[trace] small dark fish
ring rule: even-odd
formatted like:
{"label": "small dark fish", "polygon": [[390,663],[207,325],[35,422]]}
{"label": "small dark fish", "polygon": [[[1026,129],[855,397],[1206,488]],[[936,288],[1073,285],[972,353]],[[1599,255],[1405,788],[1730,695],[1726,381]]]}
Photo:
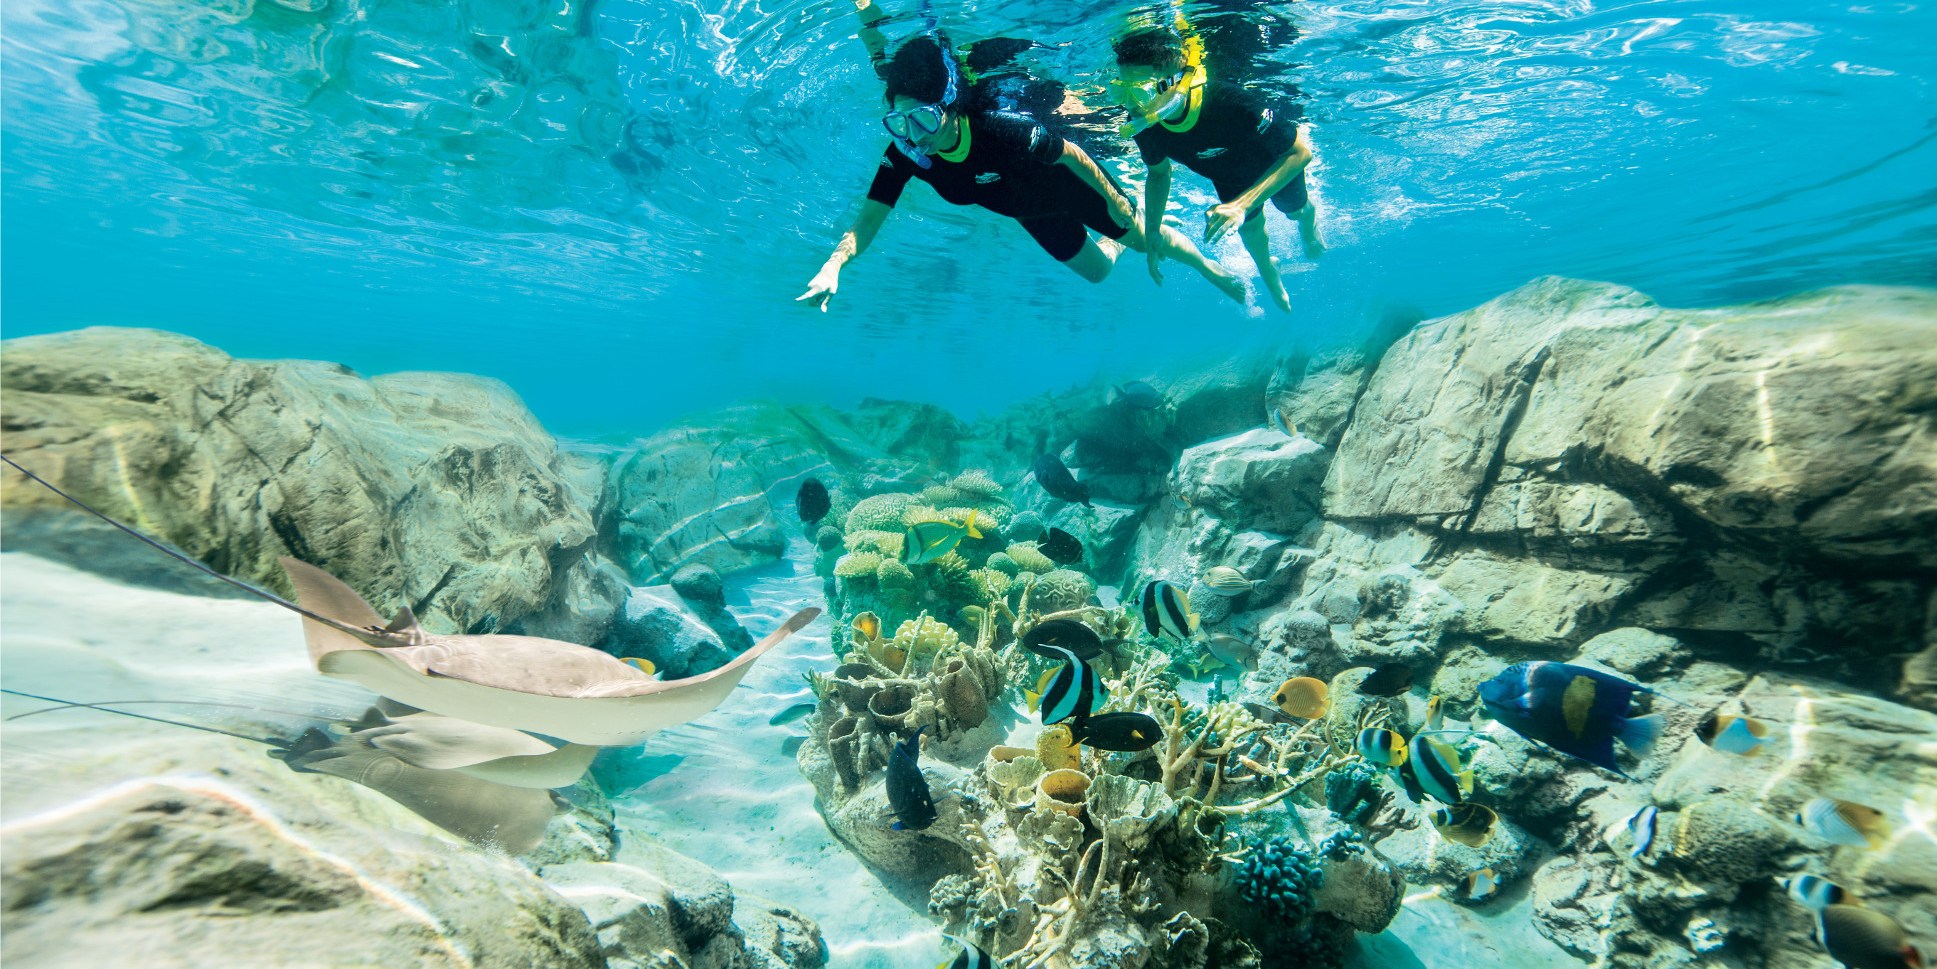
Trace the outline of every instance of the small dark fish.
{"label": "small dark fish", "polygon": [[927,728],[924,724],[912,736],[894,746],[887,763],[886,792],[892,809],[897,819],[892,826],[894,830],[919,830],[931,826],[938,817],[927,781],[918,763],[920,734]]}
{"label": "small dark fish", "polygon": [[817,708],[817,704],[812,702],[804,702],[792,705],[769,718],[770,725],[780,725],[792,722],[814,713]]}
{"label": "small dark fish", "polygon": [[1040,696],[1042,723],[1046,726],[1074,718],[1081,719],[1090,717],[1105,697],[1100,678],[1089,664],[1067,649],[1055,646],[1046,646],[1050,651],[1066,663],[1055,672]]}
{"label": "small dark fish", "polygon": [[1387,663],[1378,667],[1359,684],[1358,692],[1363,695],[1379,697],[1392,697],[1406,692],[1411,688],[1413,680],[1412,670],[1404,663]]}
{"label": "small dark fish", "polygon": [[1064,501],[1091,505],[1089,488],[1077,480],[1062,461],[1053,454],[1043,454],[1033,464],[1032,473],[1037,482],[1049,495]]}
{"label": "small dark fish", "polygon": [[993,969],[995,963],[991,956],[985,951],[972,943],[950,936],[946,936],[962,946],[964,951],[951,962],[938,963],[935,969]]}
{"label": "small dark fish", "polygon": [[829,493],[824,485],[818,479],[810,478],[801,484],[796,496],[797,513],[801,521],[807,524],[816,524],[829,512],[831,505]]}
{"label": "small dark fish", "polygon": [[1063,656],[1049,647],[1057,647],[1070,653],[1083,660],[1091,660],[1102,654],[1105,647],[1099,635],[1085,624],[1072,619],[1054,619],[1038,623],[1023,633],[1020,642],[1025,648],[1038,655],[1058,660]]}
{"label": "small dark fish", "polygon": [[1083,558],[1083,547],[1079,540],[1069,533],[1058,528],[1050,527],[1047,532],[1047,537],[1039,543],[1038,550],[1044,555],[1060,565],[1068,565],[1081,562]]}
{"label": "small dark fish", "polygon": [[1145,714],[1133,712],[1115,712],[1096,715],[1074,721],[1071,728],[1073,738],[1079,743],[1101,750],[1131,752],[1148,749],[1163,739],[1163,729],[1157,720]]}
{"label": "small dark fish", "polygon": [[1613,744],[1616,739],[1638,754],[1646,754],[1658,737],[1664,723],[1661,715],[1631,716],[1634,695],[1653,692],[1633,682],[1589,668],[1554,662],[1519,662],[1479,686],[1479,695],[1489,715],[1524,737],[1619,774]]}
{"label": "small dark fish", "polygon": [[1132,381],[1115,387],[1118,397],[1114,402],[1142,410],[1151,410],[1160,407],[1164,402],[1164,396],[1149,384],[1143,381]]}
{"label": "small dark fish", "polygon": [[1851,904],[1831,904],[1821,911],[1819,925],[1820,939],[1827,953],[1849,969],[1914,969],[1925,965],[1919,950],[1911,944],[1903,927],[1890,917],[1874,910]]}

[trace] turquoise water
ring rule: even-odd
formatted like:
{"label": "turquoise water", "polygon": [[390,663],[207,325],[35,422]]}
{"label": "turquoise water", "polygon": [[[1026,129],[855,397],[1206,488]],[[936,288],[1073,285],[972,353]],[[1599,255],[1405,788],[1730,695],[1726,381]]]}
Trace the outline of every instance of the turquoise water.
{"label": "turquoise water", "polygon": [[[1319,159],[1311,175],[1333,251],[1307,267],[1276,223],[1297,313],[1252,315],[1177,272],[1158,290],[1135,265],[1092,287],[1047,260],[1004,220],[948,207],[917,188],[868,255],[848,271],[834,312],[823,318],[790,305],[851,216],[881,145],[877,95],[846,3],[472,2],[444,4],[287,0],[18,2],[5,9],[3,319],[9,336],[107,323],[176,329],[243,356],[329,358],[365,372],[443,368],[505,378],[556,432],[587,436],[632,430],[753,394],[848,403],[866,396],[929,399],[971,415],[1093,377],[1356,333],[1397,306],[1432,316],[1472,305],[1541,273],[1629,284],[1671,305],[1714,305],[1844,282],[1931,282],[1937,226],[1933,11],[1928,4],[1301,3],[1259,8],[1280,43],[1258,66],[1300,91]],[[1050,66],[1079,88],[1102,80],[1109,34],[1132,7],[1068,2],[938,5],[938,19],[961,40],[1007,33],[1061,46]]]}

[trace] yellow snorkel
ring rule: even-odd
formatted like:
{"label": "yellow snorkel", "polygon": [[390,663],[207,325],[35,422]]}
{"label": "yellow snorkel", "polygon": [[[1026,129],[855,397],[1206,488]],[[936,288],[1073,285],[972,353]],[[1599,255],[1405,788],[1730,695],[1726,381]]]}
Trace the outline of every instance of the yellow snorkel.
{"label": "yellow snorkel", "polygon": [[[1177,18],[1177,29],[1183,40],[1183,69],[1163,93],[1151,92],[1152,96],[1147,98],[1136,96],[1143,88],[1116,81],[1111,85],[1117,90],[1119,101],[1130,114],[1130,119],[1118,128],[1122,137],[1131,137],[1155,124],[1162,123],[1173,131],[1185,131],[1194,126],[1202,104],[1203,88],[1208,78],[1203,65],[1203,42],[1180,12]],[[1169,115],[1187,105],[1186,117],[1175,125],[1163,120]]]}

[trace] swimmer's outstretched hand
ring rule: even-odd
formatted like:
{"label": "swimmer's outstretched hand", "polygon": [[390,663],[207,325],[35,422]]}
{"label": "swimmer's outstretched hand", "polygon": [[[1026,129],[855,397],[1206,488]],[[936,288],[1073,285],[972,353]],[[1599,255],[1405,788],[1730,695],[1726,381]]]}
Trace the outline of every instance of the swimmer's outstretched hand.
{"label": "swimmer's outstretched hand", "polygon": [[1161,268],[1163,255],[1154,244],[1148,247],[1147,260],[1149,274],[1155,283],[1161,286],[1164,280]]}
{"label": "swimmer's outstretched hand", "polygon": [[839,269],[837,265],[830,264],[823,267],[810,282],[807,290],[795,301],[818,307],[823,313],[827,311],[829,303],[838,290]]}
{"label": "swimmer's outstretched hand", "polygon": [[1237,202],[1228,202],[1208,208],[1204,239],[1206,243],[1214,243],[1233,229],[1243,224],[1248,213],[1244,206]]}

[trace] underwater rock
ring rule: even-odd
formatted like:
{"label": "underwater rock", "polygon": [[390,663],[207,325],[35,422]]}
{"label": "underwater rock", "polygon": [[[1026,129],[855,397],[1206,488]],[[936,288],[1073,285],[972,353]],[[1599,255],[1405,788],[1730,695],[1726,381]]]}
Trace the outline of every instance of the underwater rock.
{"label": "underwater rock", "polygon": [[[1922,415],[1937,384],[1937,349],[1921,335],[1937,308],[1937,296],[1917,290],[1843,286],[1758,304],[1702,310],[1668,309],[1620,286],[1544,278],[1475,309],[1427,323],[1392,345],[1362,394],[1325,481],[1325,514],[1332,519],[1418,525],[1457,543],[1484,540],[1490,549],[1522,547],[1539,565],[1469,549],[1430,572],[1466,603],[1477,632],[1530,644],[1571,646],[1611,624],[1695,630],[1749,640],[1771,655],[1824,649],[1847,665],[1842,674],[1882,689],[1897,665],[1872,663],[1882,643],[1912,640],[1922,631],[1937,548],[1937,447],[1915,445],[1931,433]],[[1899,562],[1910,571],[1884,579],[1846,565],[1862,560]]]}
{"label": "underwater rock", "polygon": [[1602,633],[1581,645],[1578,658],[1595,661],[1628,678],[1644,681],[1663,679],[1681,672],[1691,661],[1690,653],[1680,641],[1670,636],[1637,627],[1626,627]]}
{"label": "underwater rock", "polygon": [[731,661],[737,653],[724,642],[718,633],[685,606],[669,586],[635,588],[603,649],[616,656],[644,658],[651,661],[662,678],[671,679],[693,676],[719,667]]}
{"label": "underwater rock", "polygon": [[674,958],[680,966],[743,966],[749,969],[806,969],[826,965],[826,950],[817,925],[796,911],[754,897],[738,896],[726,880],[704,865],[647,839],[627,846],[623,863],[578,862],[546,866],[541,872],[545,882],[576,902],[590,919],[611,969],[653,969]]}
{"label": "underwater rock", "polygon": [[1313,440],[1263,428],[1197,445],[1183,452],[1171,476],[1172,491],[1189,504],[1217,518],[1239,523],[1245,529],[1289,535],[1295,534],[1320,516],[1327,451]]}
{"label": "underwater rock", "polygon": [[[10,966],[116,965],[140,951],[146,965],[205,965],[210,951],[253,965],[313,965],[322,938],[334,962],[376,965],[602,967],[598,942],[580,911],[525,870],[481,851],[459,846],[430,823],[373,791],[330,776],[293,773],[241,740],[181,732],[155,737],[150,727],[77,729],[36,736],[37,749],[63,756],[65,782],[9,790],[10,819],[2,848],[9,905],[0,916]],[[91,790],[72,781],[119,779],[125,783]],[[413,900],[411,909],[395,904],[398,895]]]}
{"label": "underwater rock", "polygon": [[1328,449],[1336,447],[1350,417],[1352,408],[1370,375],[1377,356],[1359,348],[1338,348],[1312,357],[1296,356],[1284,362],[1274,374],[1266,390],[1267,425],[1291,434],[1304,434]]}
{"label": "underwater rock", "polygon": [[[276,557],[289,554],[346,576],[373,603],[409,602],[428,629],[495,633],[518,623],[531,633],[596,643],[623,600],[615,584],[571,573],[597,569],[599,470],[595,461],[565,453],[508,388],[493,379],[457,374],[403,373],[364,378],[341,366],[315,362],[243,362],[189,338],[150,330],[93,328],[6,341],[0,364],[9,456],[110,515],[128,520],[229,574],[287,593]],[[8,488],[6,506],[51,506],[61,499],[38,489]],[[575,601],[540,617],[562,595]]]}

